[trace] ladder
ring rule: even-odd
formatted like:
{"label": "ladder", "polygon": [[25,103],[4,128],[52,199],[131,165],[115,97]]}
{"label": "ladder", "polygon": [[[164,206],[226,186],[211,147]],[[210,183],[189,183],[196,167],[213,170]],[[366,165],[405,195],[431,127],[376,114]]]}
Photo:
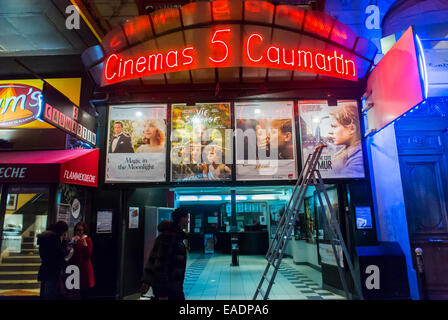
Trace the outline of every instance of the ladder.
{"label": "ladder", "polygon": [[[267,300],[279,268],[291,234],[295,224],[299,217],[299,212],[303,205],[308,187],[311,185],[315,186],[321,210],[316,214],[322,214],[325,229],[331,240],[330,241],[337,264],[338,271],[345,294],[347,299],[350,299],[348,287],[344,271],[342,268],[338,251],[336,246],[340,246],[344,255],[352,277],[357,295],[362,301],[363,297],[359,280],[356,276],[352,262],[341,233],[337,219],[329,198],[320,172],[316,168],[322,152],[326,145],[321,145],[316,148],[312,154],[309,154],[302,171],[293,190],[292,194],[284,213],[279,221],[278,228],[274,237],[270,244],[266,257],[268,262],[252,300],[256,300],[259,294],[263,300]],[[330,221],[328,221],[322,196],[322,193],[330,213]],[[272,275],[268,275],[271,266],[273,268]],[[263,289],[264,282],[268,283],[267,288]]]}

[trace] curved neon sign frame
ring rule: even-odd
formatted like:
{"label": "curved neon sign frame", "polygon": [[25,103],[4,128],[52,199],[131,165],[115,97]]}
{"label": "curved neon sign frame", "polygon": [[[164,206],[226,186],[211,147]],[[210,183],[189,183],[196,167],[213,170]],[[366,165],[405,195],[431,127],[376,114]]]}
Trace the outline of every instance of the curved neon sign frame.
{"label": "curved neon sign frame", "polygon": [[352,55],[346,51],[335,48],[325,51],[319,48],[288,47],[273,43],[268,43],[260,33],[254,32],[243,39],[245,44],[242,48],[234,43],[240,43],[241,39],[237,37],[241,32],[233,32],[232,28],[222,28],[224,29],[211,30],[213,33],[206,48],[202,45],[199,50],[194,44],[183,48],[173,48],[163,51],[151,51],[135,56],[113,53],[106,58],[103,73],[103,85],[107,85],[137,78],[166,73],[206,68],[245,67],[271,68],[307,72],[355,81],[358,79],[357,65]]}

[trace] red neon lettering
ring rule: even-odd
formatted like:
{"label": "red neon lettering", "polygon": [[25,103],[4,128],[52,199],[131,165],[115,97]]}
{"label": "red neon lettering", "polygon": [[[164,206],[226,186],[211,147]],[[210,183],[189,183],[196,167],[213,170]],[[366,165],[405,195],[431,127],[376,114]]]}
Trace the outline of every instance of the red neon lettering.
{"label": "red neon lettering", "polygon": [[[166,63],[169,68],[177,67],[178,65],[178,51],[176,50],[172,50],[168,52],[166,56]],[[169,58],[170,54],[174,54],[175,58],[175,63],[172,65],[169,64]]]}
{"label": "red neon lettering", "polygon": [[352,67],[353,73],[352,75],[354,76],[356,75],[356,71],[355,64],[352,60],[345,60],[346,72],[345,74],[348,75],[348,69],[349,69],[347,64],[350,63],[351,63]]}
{"label": "red neon lettering", "polygon": [[[342,53],[340,57],[339,58],[336,51],[334,51],[335,64],[335,68],[337,73],[342,74],[344,73],[343,54]],[[341,61],[342,71],[339,71],[338,64],[338,60],[340,60]]]}
{"label": "red neon lettering", "polygon": [[[324,69],[325,71],[326,67],[326,61],[325,56],[321,53],[317,53],[315,59],[316,64],[317,68],[322,69],[320,70]],[[324,65],[323,66],[323,67],[320,66],[318,62],[318,57],[321,57]]]}
{"label": "red neon lettering", "polygon": [[[274,46],[270,46],[267,51],[267,55],[268,59],[270,62],[279,64],[280,62],[280,53],[279,48]],[[271,49],[273,49],[277,52],[277,56],[276,60],[272,60],[270,56]]]}
{"label": "red neon lettering", "polygon": [[140,70],[139,67],[141,65],[146,64],[146,57],[141,56],[141,57],[138,58],[136,63],[136,67],[135,67],[137,72],[140,73],[144,72],[145,68],[145,66],[142,67],[144,68]]}
{"label": "red neon lettering", "polygon": [[249,48],[250,46],[250,41],[252,38],[253,37],[257,37],[262,41],[263,41],[263,37],[260,34],[254,33],[250,35],[247,41],[246,48],[247,55],[249,59],[253,62],[260,62],[262,60],[263,56],[263,55],[258,59],[254,59],[251,57]]}
{"label": "red neon lettering", "polygon": [[189,58],[191,60],[188,62],[184,62],[183,65],[188,65],[192,63],[193,61],[193,57],[189,55],[186,55],[185,51],[186,52],[188,50],[193,50],[193,47],[188,47],[184,49],[183,48],[182,54],[185,58]]}
{"label": "red neon lettering", "polygon": [[212,38],[211,42],[212,44],[216,43],[220,43],[221,44],[225,47],[226,51],[226,53],[223,59],[217,60],[211,57],[209,57],[210,60],[215,63],[220,63],[226,60],[229,54],[229,49],[227,45],[224,41],[219,40],[215,40],[216,35],[220,32],[228,32],[232,31],[228,28],[229,29],[224,29],[216,30]]}
{"label": "red neon lettering", "polygon": [[115,54],[113,54],[109,56],[106,62],[105,66],[105,70],[104,75],[105,73],[105,77],[107,80],[111,80],[116,76],[116,72],[114,72],[114,74],[110,77],[108,77],[108,69],[109,63],[111,58],[114,57],[118,60],[118,56]]}
{"label": "red neon lettering", "polygon": [[124,76],[126,72],[126,68],[127,64],[129,64],[130,62],[131,66],[130,70],[131,76],[133,73],[134,65],[134,61],[131,59],[127,59],[129,60],[125,60],[123,68],[123,76]]}
{"label": "red neon lettering", "polygon": [[[246,41],[243,54],[247,54],[247,59],[243,59],[243,63],[237,65],[232,61],[230,56],[232,33],[232,28],[222,28],[224,29],[213,30],[213,34],[210,40],[210,48],[213,52],[207,57],[211,62],[218,65],[213,65],[192,46],[161,52],[153,52],[133,57],[122,57],[118,54],[112,54],[105,60],[103,80],[107,84],[114,83],[134,78],[191,69],[222,66],[241,67],[253,67],[285,69],[326,74],[340,78],[356,78],[357,73],[355,60],[345,58],[343,54],[335,50],[333,52],[325,50],[315,51],[311,48],[287,48],[274,43],[270,46],[264,43],[264,37],[259,33],[250,33]],[[53,110],[46,108],[44,115],[56,120],[60,116]],[[63,126],[69,126],[67,118]],[[182,56],[178,57],[181,51]],[[238,46],[237,50],[241,50]]]}
{"label": "red neon lettering", "polygon": [[122,77],[121,72],[122,62],[122,58],[120,58],[119,66],[118,75],[120,77]]}

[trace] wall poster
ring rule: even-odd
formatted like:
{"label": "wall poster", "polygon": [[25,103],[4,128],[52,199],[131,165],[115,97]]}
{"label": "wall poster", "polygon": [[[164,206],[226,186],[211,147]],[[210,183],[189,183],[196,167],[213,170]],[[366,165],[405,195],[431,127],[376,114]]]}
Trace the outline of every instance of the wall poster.
{"label": "wall poster", "polygon": [[236,180],[289,180],[297,178],[297,172],[295,142],[296,137],[295,133],[294,110],[294,105],[293,101],[276,101],[272,102],[245,102],[235,103],[236,151]]}
{"label": "wall poster", "polygon": [[194,181],[213,180],[230,181],[232,177],[231,165],[232,163],[232,142],[230,112],[230,103],[200,103],[193,106],[188,106],[185,104],[172,104],[172,111],[171,154],[171,181]]}
{"label": "wall poster", "polygon": [[323,144],[328,145],[323,150],[318,166],[323,178],[364,178],[364,165],[362,152],[361,135],[358,106],[357,101],[338,101],[337,106],[328,106],[327,101],[299,101],[299,108],[301,137],[302,159],[304,165],[309,154],[312,154],[316,146]]}
{"label": "wall poster", "polygon": [[158,105],[148,104],[133,104],[131,105],[111,105],[109,109],[108,144],[107,149],[106,172],[105,182],[112,182],[116,183],[125,182],[158,182],[166,180],[166,120],[167,106],[162,104]]}
{"label": "wall poster", "polygon": [[139,207],[129,207],[129,226],[128,224],[129,229],[135,229],[139,227]]}
{"label": "wall poster", "polygon": [[110,210],[107,210],[103,211],[98,211],[97,214],[97,227],[96,232],[99,233],[112,233],[112,226],[113,212]]}

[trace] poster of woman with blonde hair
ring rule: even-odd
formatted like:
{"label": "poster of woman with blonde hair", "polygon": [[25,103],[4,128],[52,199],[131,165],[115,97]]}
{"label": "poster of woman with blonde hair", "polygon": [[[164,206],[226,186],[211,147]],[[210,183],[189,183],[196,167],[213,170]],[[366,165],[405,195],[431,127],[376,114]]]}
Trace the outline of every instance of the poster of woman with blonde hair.
{"label": "poster of woman with blonde hair", "polygon": [[165,144],[166,138],[165,134],[166,130],[166,126],[165,121],[161,120],[145,120],[143,123],[143,144],[137,148],[136,153],[165,153],[166,149]]}

